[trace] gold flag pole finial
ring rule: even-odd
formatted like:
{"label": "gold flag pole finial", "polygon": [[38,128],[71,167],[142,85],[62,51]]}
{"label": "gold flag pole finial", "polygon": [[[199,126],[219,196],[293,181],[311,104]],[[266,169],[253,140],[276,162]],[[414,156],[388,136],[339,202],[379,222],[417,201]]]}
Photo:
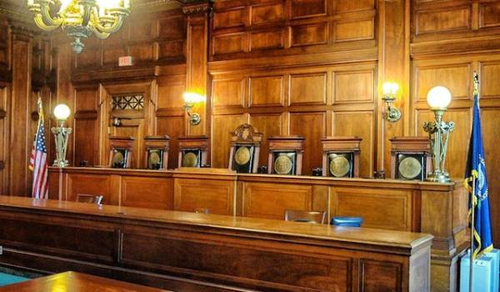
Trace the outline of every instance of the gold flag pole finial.
{"label": "gold flag pole finial", "polygon": [[479,91],[479,76],[475,70],[473,75],[474,77],[474,91],[478,93]]}

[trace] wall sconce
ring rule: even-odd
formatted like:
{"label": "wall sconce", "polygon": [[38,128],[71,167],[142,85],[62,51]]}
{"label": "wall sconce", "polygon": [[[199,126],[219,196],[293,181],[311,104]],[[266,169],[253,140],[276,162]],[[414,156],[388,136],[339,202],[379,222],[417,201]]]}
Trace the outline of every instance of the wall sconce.
{"label": "wall sconce", "polygon": [[432,171],[427,178],[428,181],[437,182],[447,182],[451,181],[449,175],[445,170],[444,167],[449,138],[449,134],[454,130],[454,122],[443,122],[442,118],[452,98],[451,92],[446,87],[440,86],[436,86],[429,91],[427,95],[427,101],[435,116],[435,122],[424,122],[423,129],[428,133],[431,146],[431,153],[433,166]]}
{"label": "wall sconce", "polygon": [[183,94],[184,104],[184,108],[185,108],[190,119],[189,120],[191,125],[197,125],[201,122],[201,118],[199,114],[191,112],[192,108],[197,104],[202,102],[205,101],[205,97],[197,93],[191,92],[186,92]]}
{"label": "wall sconce", "polygon": [[401,111],[392,105],[396,101],[399,88],[399,86],[397,83],[389,82],[385,82],[383,86],[383,96],[382,100],[386,103],[386,107],[385,114],[384,118],[388,121],[392,123],[399,121],[401,117]]}
{"label": "wall sconce", "polygon": [[51,130],[55,137],[56,151],[56,158],[54,162],[53,166],[60,167],[64,167],[68,166],[68,162],[66,159],[66,154],[67,148],[68,138],[72,131],[72,129],[68,127],[64,127],[64,123],[69,117],[71,112],[69,107],[64,104],[58,104],[54,109],[54,115],[58,122],[58,127],[52,127]]}

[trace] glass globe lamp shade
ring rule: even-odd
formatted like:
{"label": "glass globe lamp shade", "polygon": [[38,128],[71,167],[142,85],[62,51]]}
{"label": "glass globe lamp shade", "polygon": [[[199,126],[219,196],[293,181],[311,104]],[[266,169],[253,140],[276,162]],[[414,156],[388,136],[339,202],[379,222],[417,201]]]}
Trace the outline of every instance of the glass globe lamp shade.
{"label": "glass globe lamp shade", "polygon": [[183,95],[183,97],[185,104],[192,106],[193,105],[204,101],[205,99],[205,97],[197,93],[191,92],[185,92]]}
{"label": "glass globe lamp shade", "polygon": [[442,86],[436,86],[429,91],[427,95],[427,101],[431,109],[446,109],[449,105],[451,103],[452,95],[450,91],[446,87]]}
{"label": "glass globe lamp shade", "polygon": [[67,120],[70,115],[71,112],[69,107],[67,105],[63,104],[58,104],[54,109],[54,115],[58,121],[63,121]]}

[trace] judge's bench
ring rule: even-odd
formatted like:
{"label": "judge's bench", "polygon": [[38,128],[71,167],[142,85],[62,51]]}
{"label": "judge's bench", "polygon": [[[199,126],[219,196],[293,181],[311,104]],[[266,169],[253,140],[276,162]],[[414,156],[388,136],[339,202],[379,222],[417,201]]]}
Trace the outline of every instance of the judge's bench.
{"label": "judge's bench", "polygon": [[363,228],[424,233],[432,234],[431,265],[430,278],[432,291],[456,290],[459,257],[467,245],[466,229],[467,193],[460,182],[438,183],[384,179],[340,178],[259,174],[242,174],[226,169],[204,168],[179,168],[175,170],[151,170],[104,168],[67,167],[67,168],[50,168],[50,199],[74,202],[78,194],[103,195],[105,206],[109,205],[192,212],[201,209],[208,210],[209,214],[227,215],[233,218],[272,219],[282,220],[285,210],[305,210],[326,211],[329,223],[333,216],[358,216],[364,218]]}

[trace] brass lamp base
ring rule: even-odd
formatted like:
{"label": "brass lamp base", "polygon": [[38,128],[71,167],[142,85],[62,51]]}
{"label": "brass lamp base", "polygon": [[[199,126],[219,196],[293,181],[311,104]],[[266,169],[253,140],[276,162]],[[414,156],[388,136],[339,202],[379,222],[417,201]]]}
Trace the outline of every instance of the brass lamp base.
{"label": "brass lamp base", "polygon": [[445,172],[434,172],[430,174],[429,174],[425,181],[433,182],[446,183],[451,181],[449,174]]}

